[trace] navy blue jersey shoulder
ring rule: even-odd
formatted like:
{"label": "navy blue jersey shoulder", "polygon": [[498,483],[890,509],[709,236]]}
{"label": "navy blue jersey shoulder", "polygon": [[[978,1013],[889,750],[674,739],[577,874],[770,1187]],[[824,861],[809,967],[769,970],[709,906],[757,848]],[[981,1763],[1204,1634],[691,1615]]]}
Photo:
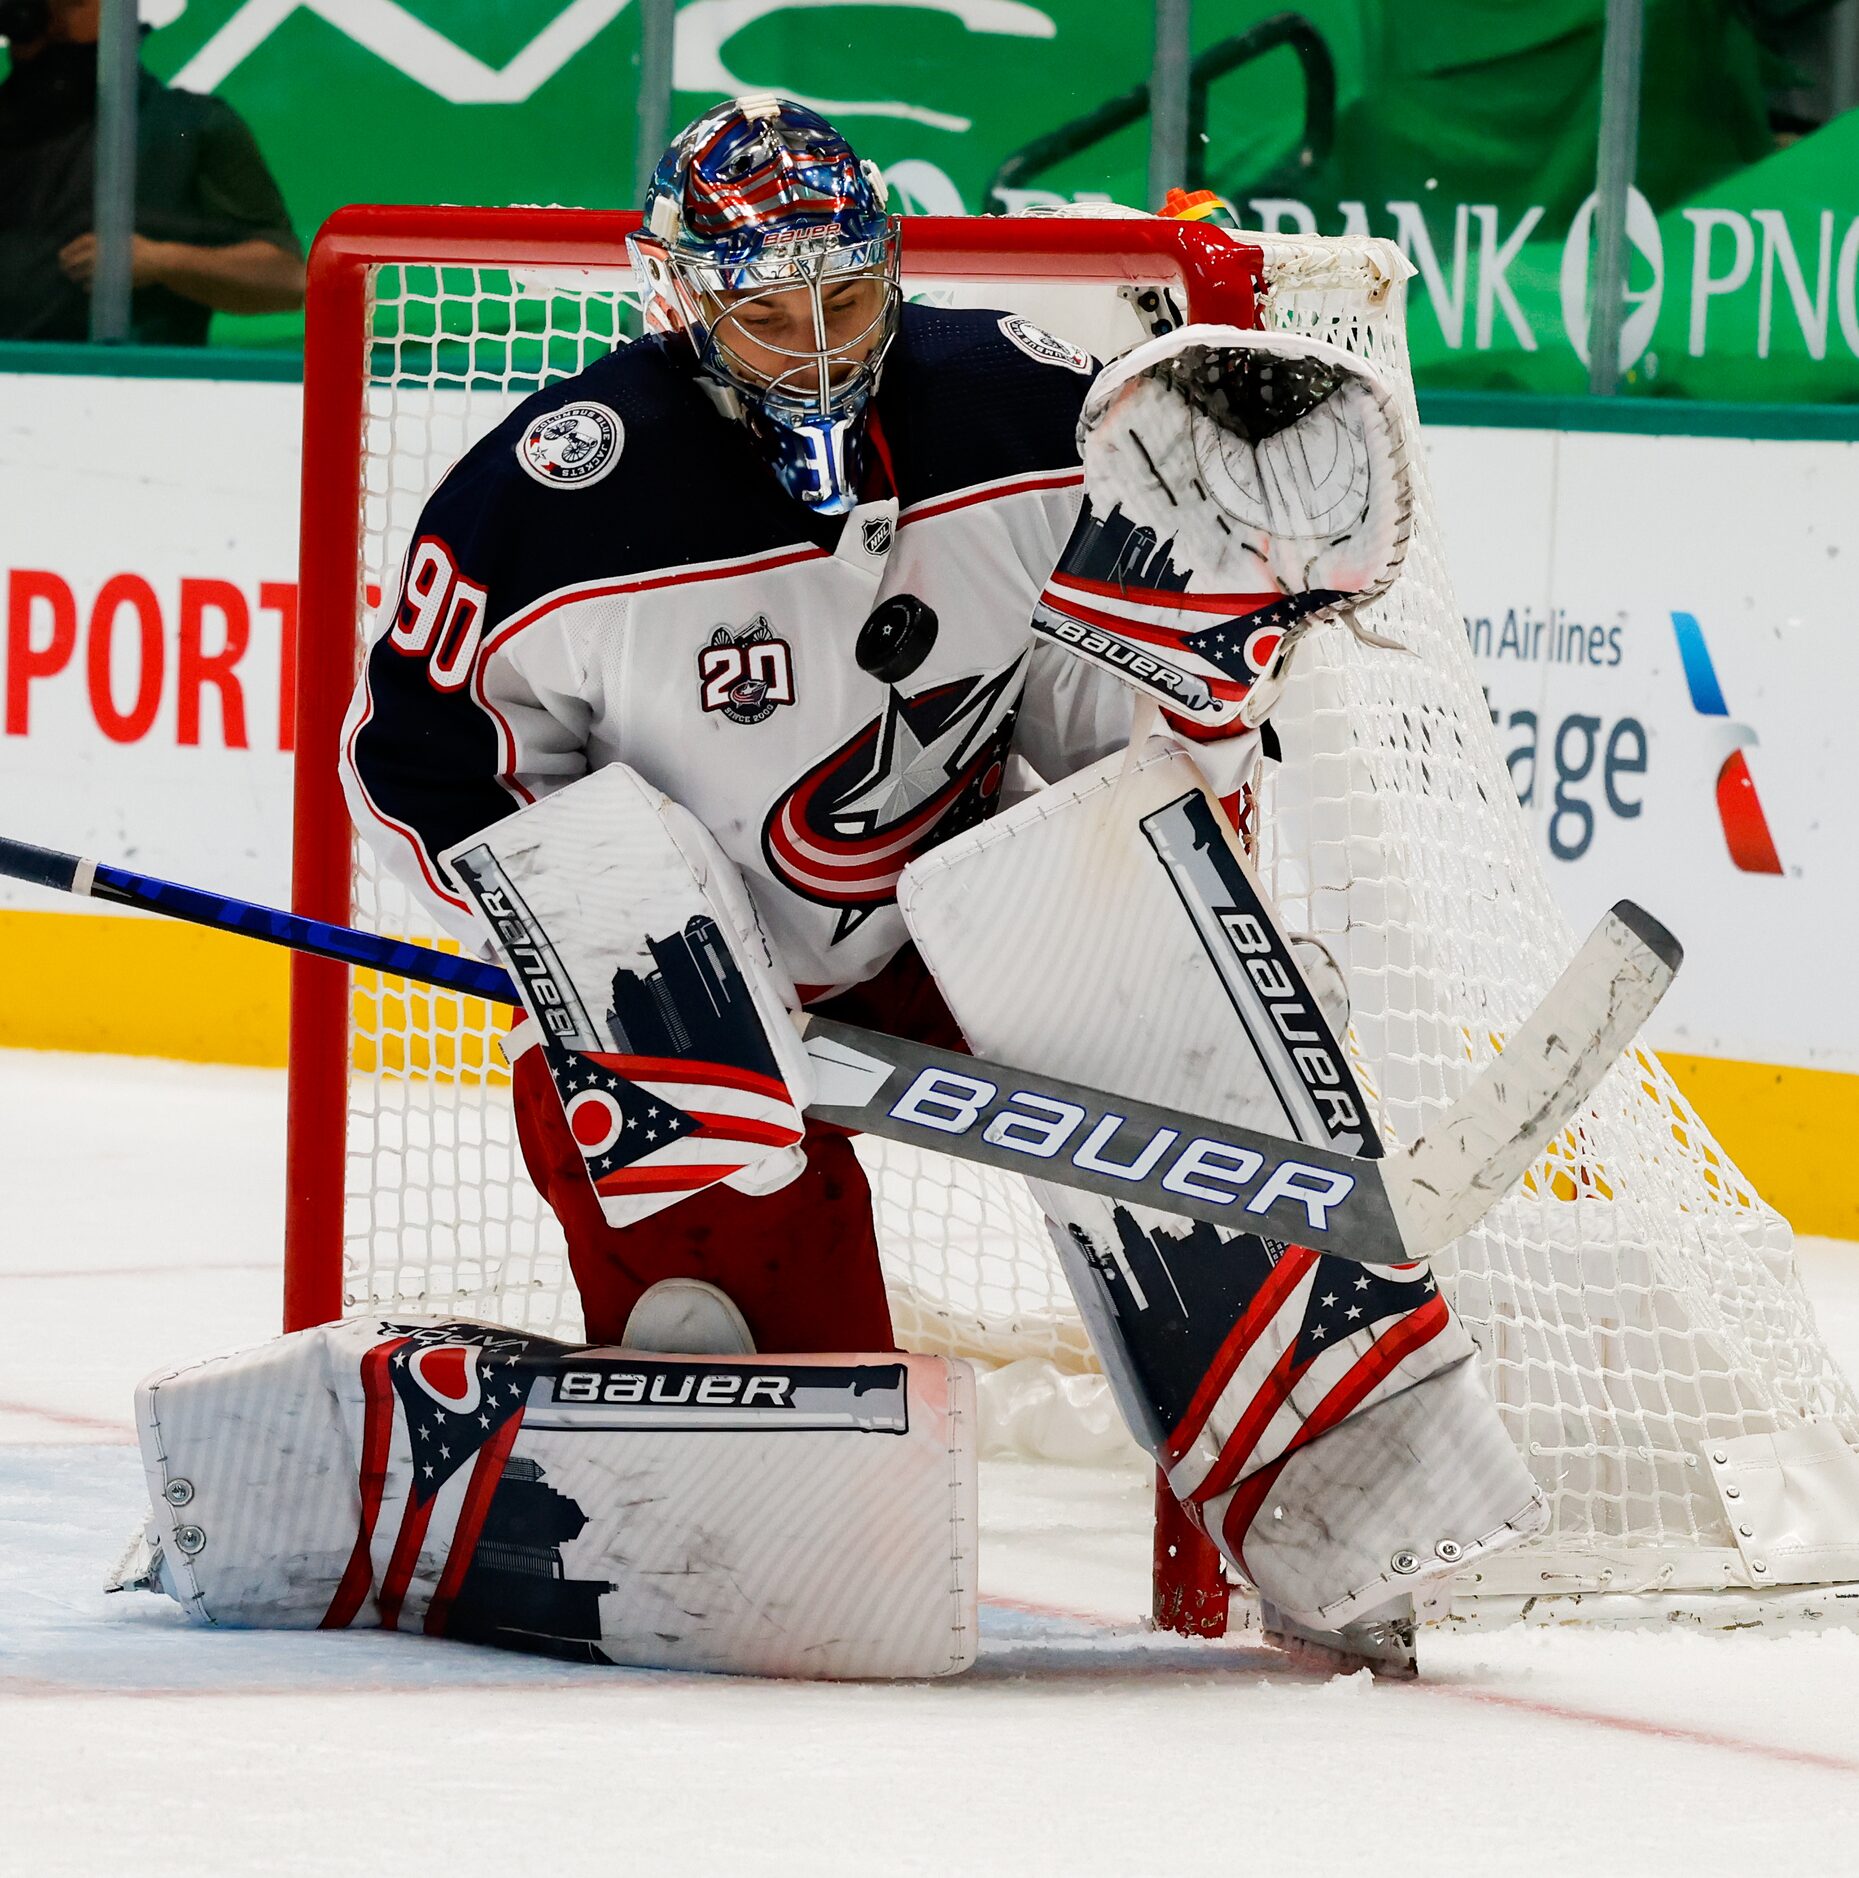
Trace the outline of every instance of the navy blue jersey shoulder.
{"label": "navy blue jersey shoulder", "polygon": [[[1076,433],[1081,406],[1096,370],[1095,362],[1016,317],[999,311],[951,310],[911,304],[903,308],[899,338],[885,369],[877,402],[905,507],[984,482],[1078,465]],[[1009,337],[1010,324],[1022,337]]]}
{"label": "navy blue jersey shoulder", "polygon": [[[494,626],[543,596],[581,583],[741,557],[815,539],[830,548],[840,524],[811,516],[779,489],[741,425],[721,413],[700,388],[677,343],[652,337],[625,346],[528,398],[460,459],[430,499],[420,527],[446,541],[463,573],[490,591],[488,624]],[[619,453],[610,470],[583,486],[546,484],[525,469],[520,445],[536,420],[585,402],[603,405],[620,419]]]}

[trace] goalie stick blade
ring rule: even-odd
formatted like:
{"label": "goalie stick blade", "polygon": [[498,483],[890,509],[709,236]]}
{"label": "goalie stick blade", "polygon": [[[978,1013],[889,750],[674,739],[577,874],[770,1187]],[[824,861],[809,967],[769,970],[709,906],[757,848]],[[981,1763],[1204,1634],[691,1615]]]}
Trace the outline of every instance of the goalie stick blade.
{"label": "goalie stick blade", "polygon": [[1413,1260],[1382,1177],[1387,1163],[1113,1095],[1040,1074],[815,1017],[805,1021],[804,1033],[816,1087],[807,1113],[847,1128],[1184,1217],[1275,1238],[1372,1265]]}
{"label": "goalie stick blade", "polygon": [[1675,975],[1683,961],[1683,947],[1676,937],[1652,915],[1632,901],[1623,899],[1614,903],[1610,915],[1629,928]]}
{"label": "goalie stick blade", "polygon": [[1415,1609],[1409,1597],[1373,1616],[1352,1622],[1336,1632],[1309,1628],[1261,1597],[1259,1604],[1259,1627],[1264,1640],[1283,1651],[1294,1663],[1324,1675],[1353,1675],[1366,1667],[1376,1679],[1413,1680],[1419,1676]]}
{"label": "goalie stick blade", "polygon": [[1649,1018],[1675,977],[1683,950],[1668,930],[1632,902],[1622,901],[1604,917],[1543,1000],[1437,1125],[1388,1165],[1388,1188],[1410,1243],[1428,1256],[1468,1230],[1511,1191],[1574,1117]]}

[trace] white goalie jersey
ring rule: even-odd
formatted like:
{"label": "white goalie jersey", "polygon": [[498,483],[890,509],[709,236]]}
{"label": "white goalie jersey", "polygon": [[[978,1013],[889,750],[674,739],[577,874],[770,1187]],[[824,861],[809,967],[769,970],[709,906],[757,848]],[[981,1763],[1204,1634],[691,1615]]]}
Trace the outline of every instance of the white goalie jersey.
{"label": "white goalie jersey", "polygon": [[530,400],[455,465],[429,501],[367,659],[344,738],[344,782],[363,837],[458,931],[472,931],[465,899],[437,857],[450,846],[590,770],[623,761],[698,817],[740,870],[782,961],[805,999],[866,980],[904,943],[893,890],[908,859],[994,812],[1012,751],[1052,780],[1127,742],[1132,695],[1115,677],[1031,636],[1034,606],[1079,514],[1082,478],[1075,432],[1094,361],[1013,316],[907,307],[871,421],[880,484],[848,517],[815,517],[779,489],[741,425],[717,410],[672,343],[642,339]]}

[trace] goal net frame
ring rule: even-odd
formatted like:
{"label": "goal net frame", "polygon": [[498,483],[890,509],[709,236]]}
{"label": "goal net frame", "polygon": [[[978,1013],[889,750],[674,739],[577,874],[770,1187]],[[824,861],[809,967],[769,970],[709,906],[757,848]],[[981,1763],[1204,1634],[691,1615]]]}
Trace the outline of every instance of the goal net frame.
{"label": "goal net frame", "polygon": [[[369,619],[365,515],[372,277],[381,266],[611,270],[625,265],[625,238],[641,225],[637,212],[550,209],[410,208],[363,205],[337,211],[316,237],[307,271],[301,538],[296,662],[293,910],[344,924],[353,918],[353,838],[334,760],[360,657],[357,625]],[[1030,255],[1055,278],[1114,286],[1171,279],[1181,284],[1192,320],[1250,326],[1256,319],[1259,255],[1196,225],[1166,221],[1091,222],[1056,219],[1012,223],[937,217],[903,219],[903,266],[915,280],[1023,280]],[[329,1320],[343,1309],[341,1261],[329,1253],[342,1242],[350,1006],[349,971],[339,964],[299,954],[292,960],[285,1322],[289,1329]]]}
{"label": "goal net frame", "polygon": [[[1790,1564],[1784,1532],[1788,1467],[1859,1437],[1859,1404],[1822,1347],[1792,1269],[1788,1235],[1646,1050],[1631,1052],[1514,1198],[1436,1261],[1510,1428],[1553,1503],[1551,1538],[1499,1558],[1436,1604],[1435,1614],[1725,1621],[1827,1615],[1827,1582],[1859,1574],[1859,1545]],[[1279,710],[1289,760],[1260,803],[1262,873],[1286,918],[1337,953],[1352,991],[1350,1041],[1391,1141],[1411,1141],[1496,1050],[1573,950],[1481,709],[1417,449],[1416,525],[1406,572],[1364,621],[1421,656],[1369,650],[1338,627],[1312,637]],[[403,382],[471,391],[485,350],[508,361],[516,390],[576,368],[620,335],[577,333],[561,365],[546,333],[519,370],[514,329],[448,331],[440,315],[489,275],[512,306],[560,290],[619,307],[635,213],[582,210],[358,207],[337,212],[310,254],[305,355],[302,544],[296,662],[295,911],[320,919],[410,931],[359,858],[336,773],[340,731],[397,521],[471,438],[396,402]],[[426,1078],[497,1102],[490,1024],[462,1025],[441,994],[361,981],[340,964],[299,954],[292,962],[285,1298],[287,1330],[365,1309],[466,1311],[553,1329],[453,1272],[439,1283],[401,1252],[358,1279],[344,1261],[418,1217],[492,1241],[507,1224],[498,1184],[522,1181],[506,1126],[488,1171],[471,1128],[453,1140],[407,1092]],[[907,292],[961,291],[1038,318],[1066,292],[1116,312],[1131,343],[1159,321],[1280,326],[1344,343],[1374,359],[1417,427],[1402,321],[1407,265],[1387,242],[1251,237],[1155,218],[903,218],[902,266]],[[900,1341],[1000,1363],[1033,1354],[1078,1371],[1090,1354],[1047,1255],[1038,1293],[1018,1289],[1038,1215],[959,1171],[900,1168],[871,1150],[882,1237],[909,1248],[959,1224],[976,1244],[976,1280],[955,1306],[915,1267],[892,1284]],[[1184,1522],[1164,1520],[1156,1539],[1157,1611],[1178,1628],[1218,1629],[1207,1547]],[[380,1139],[356,1148],[356,1085],[401,1090]],[[1766,1524],[1732,1517],[1731,1481],[1768,1481]],[[1098,335],[1065,331],[1063,309],[1043,322],[1107,355]],[[405,286],[416,274],[433,280],[429,307]],[[524,1278],[525,1297],[566,1280]]]}

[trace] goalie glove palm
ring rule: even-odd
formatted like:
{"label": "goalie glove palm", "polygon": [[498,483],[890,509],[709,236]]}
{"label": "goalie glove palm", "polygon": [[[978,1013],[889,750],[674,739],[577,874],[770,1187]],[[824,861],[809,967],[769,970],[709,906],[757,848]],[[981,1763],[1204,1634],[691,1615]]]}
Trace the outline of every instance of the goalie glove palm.
{"label": "goalie glove palm", "polygon": [[1193,325],[1136,348],[1098,377],[1079,424],[1088,498],[1070,541],[1038,604],[1034,628],[1087,658],[1106,664],[1202,733],[1256,726],[1281,690],[1294,646],[1312,627],[1355,610],[1386,592],[1400,571],[1411,526],[1412,492],[1403,427],[1388,389],[1372,366],[1338,347],[1299,335]]}

